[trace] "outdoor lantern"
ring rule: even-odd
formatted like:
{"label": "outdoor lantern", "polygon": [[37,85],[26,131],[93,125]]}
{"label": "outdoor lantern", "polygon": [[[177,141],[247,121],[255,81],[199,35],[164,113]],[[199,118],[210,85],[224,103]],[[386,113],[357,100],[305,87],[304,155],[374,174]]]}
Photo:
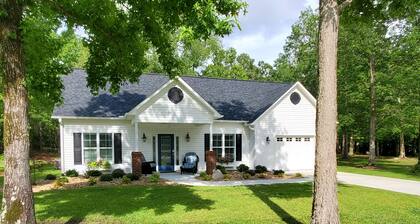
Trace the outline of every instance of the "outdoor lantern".
{"label": "outdoor lantern", "polygon": [[144,132],[142,138],[144,143],[145,141],[146,143],[147,138]]}
{"label": "outdoor lantern", "polygon": [[266,142],[269,143],[270,141],[270,139],[267,135],[266,140]]}
{"label": "outdoor lantern", "polygon": [[188,132],[186,136],[186,141],[189,142],[190,140],[190,136]]}

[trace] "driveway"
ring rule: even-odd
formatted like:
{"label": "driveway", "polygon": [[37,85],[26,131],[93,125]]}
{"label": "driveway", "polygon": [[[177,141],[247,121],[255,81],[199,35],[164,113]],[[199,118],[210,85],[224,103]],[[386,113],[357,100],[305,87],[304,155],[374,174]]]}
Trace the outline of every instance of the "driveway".
{"label": "driveway", "polygon": [[420,195],[420,181],[414,181],[401,179],[384,177],[368,175],[355,174],[351,173],[339,172],[338,171],[337,176],[339,182],[345,184],[349,184],[362,186],[393,191],[398,192],[415,195]]}

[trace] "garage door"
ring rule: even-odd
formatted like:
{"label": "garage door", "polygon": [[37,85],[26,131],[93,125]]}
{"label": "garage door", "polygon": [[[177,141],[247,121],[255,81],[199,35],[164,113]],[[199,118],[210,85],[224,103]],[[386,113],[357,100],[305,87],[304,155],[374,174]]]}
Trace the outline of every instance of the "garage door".
{"label": "garage door", "polygon": [[286,159],[286,164],[283,164],[288,168],[286,169],[291,171],[296,170],[310,170],[314,169],[315,153],[315,141],[313,136],[288,136],[284,137],[277,137],[278,142],[281,138],[280,150]]}

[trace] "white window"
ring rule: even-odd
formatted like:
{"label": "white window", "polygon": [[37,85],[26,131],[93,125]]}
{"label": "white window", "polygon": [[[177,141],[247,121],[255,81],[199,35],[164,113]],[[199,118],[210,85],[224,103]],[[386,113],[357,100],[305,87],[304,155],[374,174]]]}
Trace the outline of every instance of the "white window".
{"label": "white window", "polygon": [[100,160],[106,160],[110,162],[112,161],[112,144],[112,134],[110,133],[101,133],[99,134],[100,144]]}
{"label": "white window", "polygon": [[296,137],[295,140],[299,142],[301,141],[301,138],[300,137]]}
{"label": "white window", "polygon": [[310,138],[309,137],[305,137],[304,140],[305,142],[309,142],[310,140]]}
{"label": "white window", "polygon": [[287,142],[291,142],[292,140],[292,138],[291,137],[287,137],[286,140]]}
{"label": "white window", "polygon": [[83,144],[84,160],[85,164],[86,164],[91,161],[96,161],[97,159],[97,134],[95,133],[84,133],[83,136]]}
{"label": "white window", "polygon": [[225,148],[224,150],[225,154],[224,157],[228,160],[226,161],[233,162],[234,160],[235,142],[235,135],[233,134],[225,134],[225,140],[224,144]]}
{"label": "white window", "polygon": [[222,162],[223,158],[229,162],[233,162],[235,158],[235,146],[236,148],[235,141],[235,134],[213,134],[213,150],[214,150],[216,154],[216,158],[218,162]]}
{"label": "white window", "polygon": [[213,134],[213,150],[215,151],[216,155],[217,162],[218,161],[220,161],[223,156],[223,135],[221,134]]}
{"label": "white window", "polygon": [[283,137],[277,137],[277,142],[282,142],[283,141]]}

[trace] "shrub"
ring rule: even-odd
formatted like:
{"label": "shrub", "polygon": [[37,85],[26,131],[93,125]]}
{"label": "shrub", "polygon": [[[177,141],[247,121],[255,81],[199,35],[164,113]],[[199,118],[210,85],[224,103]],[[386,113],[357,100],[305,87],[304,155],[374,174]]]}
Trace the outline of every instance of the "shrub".
{"label": "shrub", "polygon": [[300,173],[297,173],[296,172],[295,177],[300,178],[304,176]]}
{"label": "shrub", "polygon": [[67,177],[61,176],[63,177],[60,177],[56,180],[54,182],[54,188],[57,188],[62,187],[66,184],[64,183],[68,183],[69,182]]}
{"label": "shrub", "polygon": [[261,165],[257,165],[255,168],[255,172],[258,173],[262,173],[267,172],[267,168],[266,167]]}
{"label": "shrub", "polygon": [[111,165],[109,161],[105,160],[107,161],[105,161],[101,164],[101,168],[108,170],[111,169]]}
{"label": "shrub", "polygon": [[232,177],[230,174],[224,174],[224,180],[230,180]]}
{"label": "shrub", "polygon": [[140,177],[134,174],[130,173],[129,172],[126,176],[132,181],[135,181],[140,179]]}
{"label": "shrub", "polygon": [[273,170],[273,174],[277,176],[281,176],[282,177],[283,176],[285,172],[282,170]]}
{"label": "shrub", "polygon": [[125,174],[125,172],[121,169],[116,169],[112,171],[112,177],[115,178],[122,178]]}
{"label": "shrub", "polygon": [[131,179],[129,177],[125,176],[123,176],[121,180],[121,183],[124,184],[130,184],[131,183]]}
{"label": "shrub", "polygon": [[149,181],[153,183],[158,183],[160,179],[160,173],[158,172],[153,172],[151,176],[149,177]]}
{"label": "shrub", "polygon": [[244,164],[239,164],[241,165],[237,166],[237,170],[240,172],[245,172],[249,170],[249,167],[248,166]]}
{"label": "shrub", "polygon": [[104,174],[100,176],[99,180],[104,182],[105,181],[112,181],[113,179],[112,175],[110,174]]}
{"label": "shrub", "polygon": [[88,180],[88,184],[91,186],[95,185],[97,182],[96,178],[94,177],[90,177]]}
{"label": "shrub", "polygon": [[201,180],[208,181],[209,181],[213,178],[205,172],[200,172],[200,176],[199,176]]}
{"label": "shrub", "polygon": [[216,169],[217,169],[221,171],[222,173],[223,174],[227,174],[226,169],[224,166],[218,165],[217,164]]}
{"label": "shrub", "polygon": [[71,177],[75,177],[79,176],[79,173],[74,169],[70,169],[72,170],[67,170],[65,173],[66,176]]}
{"label": "shrub", "polygon": [[56,180],[57,177],[55,175],[51,174],[47,174],[45,177],[45,180]]}
{"label": "shrub", "polygon": [[248,170],[245,172],[251,175],[251,176],[255,176],[256,174],[255,170]]}
{"label": "shrub", "polygon": [[90,170],[86,171],[86,176],[89,177],[98,177],[102,175],[102,172],[98,170]]}
{"label": "shrub", "polygon": [[258,173],[257,176],[259,178],[264,179],[268,176],[264,173]]}
{"label": "shrub", "polygon": [[242,175],[243,179],[247,179],[251,178],[251,175],[248,173],[243,173]]}

